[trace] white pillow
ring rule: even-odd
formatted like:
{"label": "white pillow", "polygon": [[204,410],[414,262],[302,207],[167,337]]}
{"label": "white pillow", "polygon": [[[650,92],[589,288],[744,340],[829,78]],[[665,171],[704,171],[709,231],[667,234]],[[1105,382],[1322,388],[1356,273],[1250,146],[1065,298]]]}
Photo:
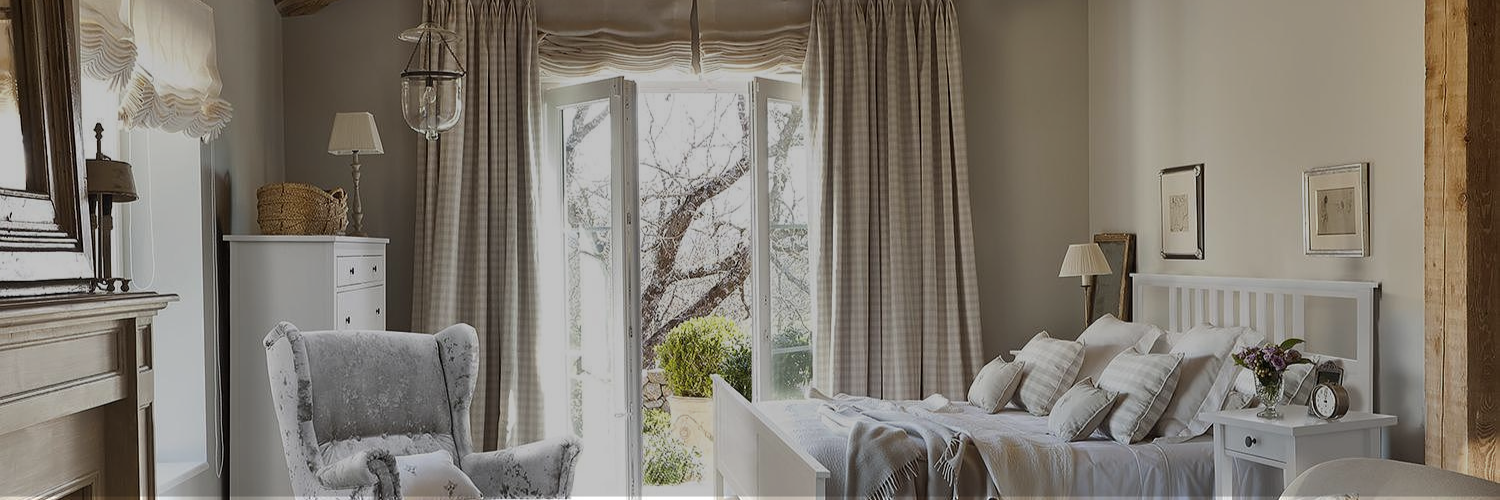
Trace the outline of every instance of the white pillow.
{"label": "white pillow", "polygon": [[1084,360],[1077,377],[1098,379],[1104,369],[1114,357],[1128,348],[1135,347],[1140,352],[1150,352],[1157,340],[1163,333],[1157,326],[1146,323],[1136,323],[1122,321],[1107,313],[1097,320],[1080,334],[1078,341],[1085,346]]}
{"label": "white pillow", "polygon": [[404,498],[480,499],[482,494],[470,479],[455,465],[451,454],[445,450],[423,454],[400,456],[395,457],[399,476],[401,495]]}
{"label": "white pillow", "polygon": [[1014,395],[1018,387],[1024,363],[1019,361],[1013,362],[1005,362],[1001,356],[997,356],[980,370],[968,391],[967,398],[970,404],[992,414],[1001,410]]}
{"label": "white pillow", "polygon": [[1168,353],[1183,355],[1178,384],[1172,398],[1152,434],[1172,438],[1190,438],[1203,434],[1212,426],[1198,418],[1199,413],[1216,411],[1221,408],[1234,380],[1237,367],[1229,356],[1238,348],[1259,343],[1264,337],[1252,329],[1241,327],[1220,327],[1204,324],[1193,328],[1175,342]]}
{"label": "white pillow", "polygon": [[1068,441],[1075,441],[1086,438],[1096,430],[1113,407],[1119,395],[1098,388],[1091,379],[1085,379],[1078,382],[1057,401],[1048,420],[1049,433]]}
{"label": "white pillow", "polygon": [[1116,442],[1128,444],[1144,439],[1161,416],[1177,385],[1183,354],[1141,354],[1132,347],[1117,355],[1106,368],[1099,382],[1099,388],[1120,394],[1120,398],[1099,429]]}
{"label": "white pillow", "polygon": [[1083,346],[1080,342],[1053,339],[1044,331],[1034,336],[1016,357],[1016,361],[1024,363],[1021,369],[1022,374],[1014,400],[1019,407],[1037,416],[1047,416],[1057,399],[1072,385],[1084,359]]}

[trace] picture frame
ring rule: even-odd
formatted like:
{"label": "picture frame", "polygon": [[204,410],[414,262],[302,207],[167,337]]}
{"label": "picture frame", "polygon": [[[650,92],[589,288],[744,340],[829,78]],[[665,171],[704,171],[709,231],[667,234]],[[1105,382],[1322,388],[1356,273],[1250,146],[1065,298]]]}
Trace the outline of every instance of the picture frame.
{"label": "picture frame", "polygon": [[1315,366],[1316,376],[1316,383],[1320,384],[1329,383],[1336,385],[1341,385],[1344,373],[1344,369],[1335,361],[1331,360],[1327,360]]}
{"label": "picture frame", "polygon": [[1160,170],[1160,210],[1161,258],[1166,259],[1204,260],[1204,164],[1196,164]]}
{"label": "picture frame", "polygon": [[1132,297],[1131,274],[1135,272],[1136,257],[1135,253],[1136,235],[1132,233],[1100,233],[1093,236],[1093,242],[1099,245],[1110,265],[1111,274],[1095,276],[1095,292],[1092,297],[1094,317],[1090,319],[1090,323],[1107,313],[1123,321],[1131,321],[1132,306],[1131,301]]}
{"label": "picture frame", "polygon": [[1369,163],[1349,164],[1314,168],[1304,171],[1302,186],[1302,229],[1305,254],[1315,256],[1348,257],[1368,257],[1370,253],[1369,194]]}

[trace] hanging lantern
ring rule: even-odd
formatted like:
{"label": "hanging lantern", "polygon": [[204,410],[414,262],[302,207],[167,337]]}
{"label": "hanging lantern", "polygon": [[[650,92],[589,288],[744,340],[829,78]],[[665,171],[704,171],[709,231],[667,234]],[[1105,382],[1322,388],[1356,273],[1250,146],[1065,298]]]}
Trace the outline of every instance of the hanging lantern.
{"label": "hanging lantern", "polygon": [[402,107],[404,117],[408,125],[431,141],[437,140],[440,134],[456,126],[461,116],[463,104],[463,81],[465,70],[449,43],[459,40],[459,36],[454,31],[445,29],[426,18],[423,23],[400,34],[399,39],[417,44],[402,75]]}

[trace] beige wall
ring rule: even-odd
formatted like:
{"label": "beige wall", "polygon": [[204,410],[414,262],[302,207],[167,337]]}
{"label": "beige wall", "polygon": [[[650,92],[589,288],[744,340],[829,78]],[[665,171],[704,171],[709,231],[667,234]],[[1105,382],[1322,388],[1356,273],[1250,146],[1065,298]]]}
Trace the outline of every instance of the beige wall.
{"label": "beige wall", "polygon": [[[1132,231],[1140,234],[1141,270],[1148,272],[1288,278],[1365,280],[1382,282],[1378,348],[1378,411],[1397,415],[1401,421],[1393,436],[1394,457],[1409,460],[1422,459],[1423,387],[1422,211],[1423,119],[1423,2],[1411,0],[1265,0],[1253,2],[1211,2],[1195,0],[1094,0],[1090,2],[1090,224],[1094,231]],[[1372,257],[1360,259],[1319,258],[1302,255],[1300,175],[1306,168],[1355,162],[1371,162]],[[1160,168],[1206,162],[1206,260],[1166,262],[1159,257],[1157,172]]]}
{"label": "beige wall", "polygon": [[222,235],[255,233],[255,191],[262,184],[281,181],[284,176],[282,138],[283,114],[280,18],[271,2],[250,2],[242,0],[205,0],[214,10],[217,62],[223,84],[222,96],[235,107],[233,120],[217,139],[201,146],[200,152],[205,171],[205,207],[210,217],[205,223],[205,262],[212,267],[205,271],[204,302],[210,304],[206,316],[210,326],[205,344],[207,403],[206,412],[209,469],[188,479],[174,489],[161,492],[162,497],[219,497],[223,491],[223,481],[219,476],[219,379],[214,371],[225,366],[219,346],[219,330],[224,327],[227,281],[226,253],[219,239]]}
{"label": "beige wall", "polygon": [[396,39],[397,34],[420,23],[421,2],[409,0],[362,0],[337,3],[313,15],[287,18],[281,23],[284,48],[286,174],[288,181],[314,184],[326,188],[341,187],[352,190],[348,157],[329,156],[326,145],[335,112],[369,111],[375,115],[385,150],[383,155],[361,157],[361,184],[365,229],[370,235],[392,239],[387,251],[389,267],[387,296],[388,328],[396,330],[410,329],[416,170],[418,135],[407,127],[401,113],[399,76],[414,46]]}
{"label": "beige wall", "polygon": [[963,56],[971,201],[986,357],[1020,347],[1037,332],[1044,329],[1060,337],[1073,338],[1082,330],[1082,294],[1076,280],[1056,277],[1068,244],[1089,241],[1088,162],[1088,6],[1084,0],[989,0],[959,2]]}

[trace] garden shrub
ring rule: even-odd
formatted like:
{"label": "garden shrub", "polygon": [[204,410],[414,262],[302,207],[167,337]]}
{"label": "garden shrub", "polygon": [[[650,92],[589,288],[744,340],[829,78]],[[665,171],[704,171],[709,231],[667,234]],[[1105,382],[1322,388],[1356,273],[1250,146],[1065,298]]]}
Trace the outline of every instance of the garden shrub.
{"label": "garden shrub", "polygon": [[644,436],[644,466],[643,470],[644,482],[649,485],[673,485],[701,480],[702,476],[701,452],[688,446],[669,431],[658,434],[648,434]]}
{"label": "garden shrub", "polygon": [[679,397],[712,397],[712,385],[710,375],[721,370],[732,343],[745,336],[733,321],[721,316],[708,316],[689,320],[672,329],[664,340],[656,349],[659,366],[663,369],[672,394]]}

